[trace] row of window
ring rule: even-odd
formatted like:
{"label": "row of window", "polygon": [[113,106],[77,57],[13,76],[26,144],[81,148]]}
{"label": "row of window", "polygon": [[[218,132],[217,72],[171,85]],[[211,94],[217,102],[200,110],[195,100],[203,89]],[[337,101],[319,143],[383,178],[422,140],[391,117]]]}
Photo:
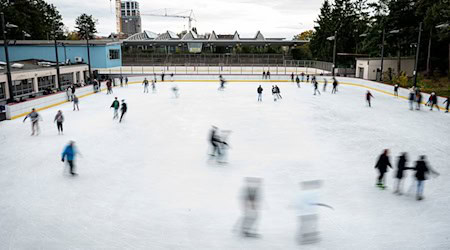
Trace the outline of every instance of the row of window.
{"label": "row of window", "polygon": [[5,86],[6,83],[4,82],[0,82],[0,100],[2,100],[6,99]]}

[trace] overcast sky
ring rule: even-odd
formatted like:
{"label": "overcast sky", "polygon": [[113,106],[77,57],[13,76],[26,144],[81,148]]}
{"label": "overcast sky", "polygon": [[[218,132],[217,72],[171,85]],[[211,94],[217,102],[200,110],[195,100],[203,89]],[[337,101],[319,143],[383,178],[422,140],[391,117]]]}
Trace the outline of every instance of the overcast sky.
{"label": "overcast sky", "polygon": [[[259,29],[265,37],[280,37],[290,39],[296,34],[312,28],[318,15],[322,0],[179,0],[161,1],[139,0],[141,14],[152,13],[159,9],[193,9],[196,20],[193,24],[201,34],[214,30],[218,34],[232,34],[236,29],[242,37],[253,37]],[[63,22],[70,30],[74,29],[76,17],[83,13],[91,14],[98,20],[97,29],[100,35],[107,35],[116,30],[115,24],[114,1],[106,0],[46,0],[55,5],[63,17]],[[142,29],[160,33],[170,30],[177,33],[188,27],[187,19],[142,16]]]}

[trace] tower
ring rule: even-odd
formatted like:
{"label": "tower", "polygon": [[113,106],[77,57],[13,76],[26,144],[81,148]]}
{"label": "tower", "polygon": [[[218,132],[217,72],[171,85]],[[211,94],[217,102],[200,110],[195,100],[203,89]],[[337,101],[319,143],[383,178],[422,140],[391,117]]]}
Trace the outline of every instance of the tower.
{"label": "tower", "polygon": [[141,31],[141,20],[139,8],[139,4],[137,1],[133,0],[125,0],[121,2],[120,7],[120,16],[121,32],[128,35],[132,35],[136,33],[140,33]]}

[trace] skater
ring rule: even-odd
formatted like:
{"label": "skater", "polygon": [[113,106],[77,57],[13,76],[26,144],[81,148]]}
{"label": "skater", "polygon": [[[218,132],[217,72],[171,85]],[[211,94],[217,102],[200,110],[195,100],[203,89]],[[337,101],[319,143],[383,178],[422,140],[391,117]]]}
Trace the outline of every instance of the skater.
{"label": "skater", "polygon": [[291,76],[291,81],[294,82],[294,73],[292,71]]}
{"label": "skater", "polygon": [[63,127],[64,117],[61,110],[59,110],[56,115],[54,119],[54,122],[58,123],[57,124],[58,134],[63,134]]}
{"label": "skater", "polygon": [[325,78],[323,78],[324,83],[323,88],[323,92],[326,92],[327,83],[327,79]]}
{"label": "skater", "polygon": [[174,74],[172,73],[170,74],[171,78],[171,82],[173,82],[173,78]]}
{"label": "skater", "polygon": [[306,78],[307,79],[306,82],[309,83],[310,77],[309,73]]}
{"label": "skater", "polygon": [[68,163],[70,168],[70,174],[73,176],[77,175],[77,173],[75,173],[75,163],[74,165],[75,156],[78,154],[82,155],[76,150],[74,141],[69,141],[68,145],[64,148],[62,155],[62,162],[65,162],[66,159]]}
{"label": "skater", "polygon": [[166,73],[162,73],[161,76],[161,82],[164,82],[165,74]]}
{"label": "skater", "polygon": [[107,94],[111,94],[113,93],[111,80],[109,78],[106,82],[107,90]]}
{"label": "skater", "polygon": [[72,84],[71,89],[71,96],[73,102],[74,99],[76,90],[76,86]]}
{"label": "skater", "polygon": [[246,185],[243,190],[243,215],[241,229],[242,235],[246,237],[256,237],[259,235],[255,232],[257,231],[255,225],[257,223],[259,211],[261,195],[261,182],[262,182],[260,178],[246,178]]}
{"label": "skater", "polygon": [[144,93],[148,93],[148,87],[149,83],[146,77],[143,81],[144,89]]}
{"label": "skater", "polygon": [[66,93],[67,95],[68,101],[72,102],[72,93],[71,86],[70,86],[66,89]]}
{"label": "skater", "polygon": [[304,82],[304,79],[305,75],[303,71],[301,74],[301,82]]}
{"label": "skater", "polygon": [[449,112],[450,100],[450,96],[446,97],[448,98],[443,102],[445,104],[446,102],[446,109],[445,113],[448,113]]}
{"label": "skater", "polygon": [[178,98],[179,96],[178,90],[179,92],[179,90],[177,86],[175,84],[172,88],[173,93],[175,98]]}
{"label": "skater", "polygon": [[415,91],[414,87],[413,87],[409,89],[410,93],[409,94],[409,98],[410,110],[413,110],[413,106],[415,98]]}
{"label": "skater", "polygon": [[152,87],[152,93],[156,93],[156,81],[154,80],[152,80],[152,85],[151,83]]}
{"label": "skater", "polygon": [[266,74],[266,76],[269,80],[270,78],[270,71],[268,70]]}
{"label": "skater", "polygon": [[417,91],[415,96],[416,100],[416,109],[419,110],[420,110],[421,105],[422,101],[422,95],[420,90],[418,88],[418,91]]}
{"label": "skater", "polygon": [[397,97],[398,97],[398,90],[399,86],[400,85],[396,84],[394,86],[394,96]]}
{"label": "skater", "polygon": [[275,84],[275,88],[277,99],[282,99],[282,97],[280,93],[280,88],[276,85]]}
{"label": "skater", "polygon": [[79,100],[77,96],[75,94],[73,97],[73,110],[74,112],[76,108],[79,112]]}
{"label": "skater", "polygon": [[225,88],[225,84],[226,82],[222,76],[221,74],[219,77],[220,82],[220,86],[219,86],[218,90],[223,91]]}
{"label": "skater", "polygon": [[318,82],[316,80],[315,75],[314,77],[313,75],[312,82],[314,85],[314,95],[316,95],[316,91],[320,96],[321,94],[318,88]]}
{"label": "skater", "polygon": [[118,112],[120,105],[120,104],[117,97],[115,97],[115,99],[110,107],[110,108],[114,108],[114,113],[113,120],[116,119],[118,119]]}
{"label": "skater", "polygon": [[431,108],[430,106],[430,111],[432,111],[434,106],[436,106],[437,110],[440,111],[440,110],[437,104],[438,100],[437,96],[436,96],[435,92],[432,92],[430,98],[431,103],[430,101]]}
{"label": "skater", "polygon": [[42,119],[40,115],[36,112],[35,108],[32,108],[32,112],[27,115],[24,119],[23,122],[29,117],[31,121],[32,125],[32,136],[36,134],[37,135],[39,135],[40,131],[39,126],[39,121],[42,121]]}
{"label": "skater", "polygon": [[336,94],[337,90],[338,82],[334,76],[333,78],[333,85],[332,83],[333,87],[332,90],[332,94]]}
{"label": "skater", "polygon": [[277,101],[276,89],[274,85],[272,85],[272,94],[275,102],[276,101]]}
{"label": "skater", "polygon": [[124,116],[127,111],[127,103],[126,105],[125,100],[122,100],[121,109],[121,116],[119,122],[121,122]]}
{"label": "skater", "polygon": [[128,77],[125,77],[125,86],[128,87]]}
{"label": "skater", "polygon": [[384,174],[388,171],[388,167],[392,168],[389,158],[389,150],[387,149],[386,148],[380,156],[375,167],[376,168],[378,169],[379,173],[378,182],[377,180],[376,186],[381,187],[379,188],[384,189],[386,188],[384,184]]}
{"label": "skater", "polygon": [[422,200],[423,198],[424,181],[427,179],[427,175],[430,173],[435,174],[433,175],[439,176],[439,173],[430,168],[426,162],[426,158],[425,155],[421,155],[414,168],[411,168],[416,171],[415,177],[416,177],[417,182],[417,186],[416,199],[418,200]]}
{"label": "skater", "polygon": [[123,87],[123,80],[124,80],[122,76],[120,76],[119,80],[120,78],[120,87]]}
{"label": "skater", "polygon": [[263,69],[262,76],[263,77],[261,78],[266,79],[266,73]]}
{"label": "skater", "polygon": [[299,183],[302,190],[300,197],[298,199],[296,206],[298,210],[299,231],[298,238],[298,242],[301,244],[309,244],[317,242],[321,239],[319,238],[318,223],[319,218],[318,214],[317,207],[321,206],[333,209],[332,207],[319,201],[319,190],[322,184],[320,180],[314,180],[310,181],[306,181]]}
{"label": "skater", "polygon": [[407,157],[407,153],[403,152],[399,157],[397,165],[397,171],[395,175],[396,181],[396,187],[394,193],[395,194],[402,195],[402,180],[404,176],[404,171],[412,168],[405,167],[408,160]]}
{"label": "skater", "polygon": [[262,95],[263,89],[260,84],[258,88],[257,87],[258,98],[258,102],[262,102]]}
{"label": "skater", "polygon": [[297,87],[300,88],[300,80],[297,74],[295,81],[296,80]]}
{"label": "skater", "polygon": [[[227,144],[225,141],[221,140],[220,136],[218,134],[218,128],[214,126],[212,126],[212,128],[210,132],[209,142],[211,143],[212,147],[213,147],[212,152],[210,155],[213,157],[216,157],[220,158],[222,154],[221,147],[222,149],[222,144],[228,145]],[[216,154],[217,151],[217,156]]]}
{"label": "skater", "polygon": [[366,100],[368,104],[369,107],[371,107],[371,98],[373,98],[373,95],[369,92],[371,91],[367,91],[366,96]]}

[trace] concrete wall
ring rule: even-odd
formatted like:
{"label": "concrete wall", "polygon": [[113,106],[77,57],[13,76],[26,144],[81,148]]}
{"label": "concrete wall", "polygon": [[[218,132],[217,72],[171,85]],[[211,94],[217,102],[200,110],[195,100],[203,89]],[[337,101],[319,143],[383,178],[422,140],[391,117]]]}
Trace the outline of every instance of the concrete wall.
{"label": "concrete wall", "polygon": [[[66,92],[61,92],[54,94],[40,97],[32,99],[27,101],[6,106],[6,115],[7,119],[14,119],[19,117],[23,117],[24,114],[31,112],[32,107],[38,110],[42,108],[46,108],[67,102],[68,98]],[[93,86],[84,86],[86,87],[77,88],[75,93],[78,97],[82,97],[88,94],[93,93]]]}
{"label": "concrete wall", "polygon": [[[368,80],[376,80],[376,76],[377,68],[381,68],[381,60],[367,60],[361,59],[363,60],[357,60],[356,67],[356,77],[359,77],[360,73],[360,68],[363,68],[364,73],[362,78]],[[414,59],[407,58],[409,59],[401,58],[401,71],[406,73],[407,76],[413,76],[414,64]],[[394,75],[398,75],[397,69],[397,65],[398,61],[393,59],[388,59],[383,61],[383,73],[389,73],[388,69],[391,68]]]}
{"label": "concrete wall", "polygon": [[[119,44],[109,45],[92,45],[91,43],[90,48],[91,68],[103,68],[118,67],[122,65],[121,54],[121,47]],[[56,61],[55,50],[54,45],[10,45],[8,48],[10,61],[18,61],[22,60],[35,59],[52,61]],[[67,58],[73,63],[75,63],[75,57],[79,57],[83,58],[85,63],[88,62],[86,46],[76,45],[67,45],[64,47],[61,45],[58,46],[58,54],[59,62],[64,62]],[[109,50],[116,49],[120,50],[120,59],[109,60]],[[0,48],[0,60],[5,61],[4,49],[2,45]]]}
{"label": "concrete wall", "polygon": [[[56,71],[55,67],[50,69],[45,69],[25,71],[13,71],[11,76],[13,81],[16,80],[20,80],[34,78],[34,84],[33,93],[38,93],[38,77],[49,76],[53,75],[56,76]],[[88,70],[88,65],[74,65],[72,66],[60,67],[60,74],[72,73],[74,76],[74,80],[76,80],[76,73],[79,72],[81,78],[79,83],[83,84],[87,81],[85,80],[83,72]],[[0,82],[4,82],[6,97],[6,99],[9,98],[9,87],[7,83],[7,78],[6,74],[0,74]],[[55,76],[56,84],[58,81]]]}

